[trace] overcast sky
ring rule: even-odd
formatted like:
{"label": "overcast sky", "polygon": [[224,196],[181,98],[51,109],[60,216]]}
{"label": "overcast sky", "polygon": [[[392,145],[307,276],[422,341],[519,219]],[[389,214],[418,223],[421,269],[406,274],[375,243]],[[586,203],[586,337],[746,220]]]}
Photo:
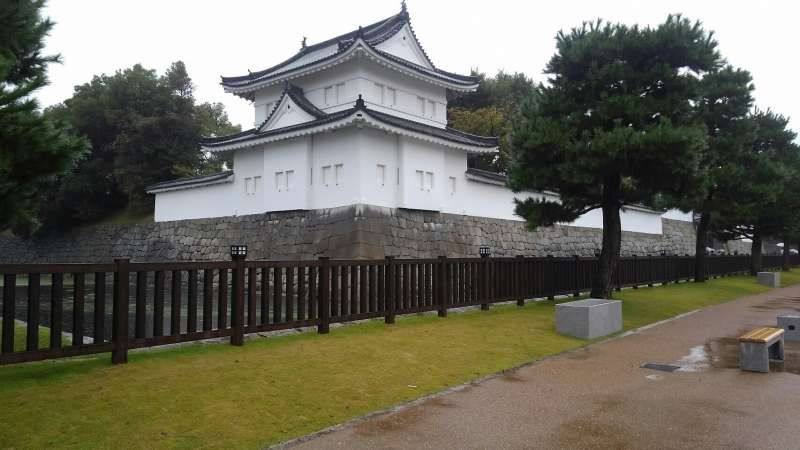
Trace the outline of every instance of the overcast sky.
{"label": "overcast sky", "polygon": [[[219,83],[219,75],[241,75],[273,65],[299,51],[302,36],[307,36],[309,45],[393,15],[400,10],[400,0],[273,1],[267,0],[227,0],[223,1],[165,0],[50,0],[46,13],[56,24],[47,43],[47,52],[62,54],[63,64],[49,67],[50,85],[37,94],[43,106],[59,103],[71,95],[74,86],[89,81],[94,74],[111,73],[138,63],[162,73],[172,61],[183,60],[193,81],[197,100],[224,102],[232,122],[251,128],[254,114],[248,102],[223,91]],[[800,130],[800,96],[796,87],[799,70],[797,20],[800,15],[800,3],[793,1],[672,0],[668,1],[555,1],[481,0],[437,1],[407,0],[414,31],[434,63],[442,69],[467,74],[472,67],[493,75],[499,69],[524,72],[538,82],[543,80],[542,70],[555,49],[555,32],[598,18],[621,23],[658,24],[670,13],[681,13],[715,31],[722,53],[733,65],[750,70],[755,80],[757,105],[793,117],[792,128]]]}

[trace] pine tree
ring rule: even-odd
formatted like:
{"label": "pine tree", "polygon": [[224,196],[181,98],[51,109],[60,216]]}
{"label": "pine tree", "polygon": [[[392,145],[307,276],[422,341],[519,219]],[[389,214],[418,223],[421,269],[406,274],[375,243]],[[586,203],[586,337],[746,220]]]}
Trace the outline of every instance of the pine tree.
{"label": "pine tree", "polygon": [[53,26],[51,20],[41,17],[44,0],[10,0],[0,2],[0,230],[11,228],[17,233],[28,234],[38,225],[37,217],[44,189],[53,176],[69,169],[74,162],[87,148],[87,142],[70,134],[65,125],[43,117],[32,94],[46,84],[46,65],[60,61],[58,55],[42,56],[45,37]]}
{"label": "pine tree", "polygon": [[667,199],[666,203],[670,206],[676,206],[683,210],[695,212],[699,217],[696,231],[695,282],[704,282],[707,277],[707,255],[706,250],[710,245],[710,237],[713,217],[730,201],[725,193],[736,187],[731,185],[738,183],[737,178],[731,175],[738,172],[737,164],[741,161],[741,155],[750,149],[754,136],[753,122],[747,119],[753,103],[752,93],[753,88],[751,75],[746,71],[727,66],[719,70],[706,74],[699,83],[699,96],[696,106],[697,117],[705,125],[708,136],[708,145],[702,154],[699,167],[705,181],[701,187],[694,192],[682,192],[676,197]]}
{"label": "pine tree", "polygon": [[601,208],[603,215],[602,248],[591,296],[611,298],[612,278],[620,256],[621,238],[620,209],[626,205],[654,205],[661,196],[695,191],[703,184],[698,170],[701,153],[707,142],[705,130],[693,113],[692,102],[696,97],[699,74],[716,69],[721,63],[716,41],[701,26],[680,16],[671,16],[656,28],[606,24],[599,21],[557,34],[557,50],[544,71],[550,76],[548,85],[541,87],[539,96],[526,102],[514,122],[510,184],[515,191],[557,191],[561,202],[532,197],[518,203],[516,210],[533,227],[572,221],[590,210]]}
{"label": "pine tree", "polygon": [[762,245],[765,238],[780,237],[792,228],[798,218],[796,205],[797,175],[800,157],[800,150],[794,142],[798,135],[788,128],[788,119],[774,112],[757,110],[750,116],[755,136],[746,152],[742,154],[739,160],[729,165],[724,182],[727,188],[720,193],[719,212],[712,220],[712,227],[720,239],[751,239],[751,275],[762,270]]}

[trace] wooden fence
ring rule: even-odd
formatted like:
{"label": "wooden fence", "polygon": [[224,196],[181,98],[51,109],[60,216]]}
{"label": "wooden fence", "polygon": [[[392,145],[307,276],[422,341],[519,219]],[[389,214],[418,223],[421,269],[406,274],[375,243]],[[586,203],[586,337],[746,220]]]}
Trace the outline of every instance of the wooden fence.
{"label": "wooden fence", "polygon": [[[487,310],[492,303],[514,301],[521,305],[528,299],[580,294],[589,291],[598,258],[558,257],[396,259],[368,260],[251,261],[235,256],[231,261],[154,263],[132,263],[123,259],[107,264],[0,265],[3,283],[0,365],[105,352],[111,352],[113,363],[125,363],[130,349],[215,338],[228,337],[232,345],[242,345],[245,334],[311,326],[316,326],[320,333],[327,333],[330,324],[380,317],[393,324],[396,316],[435,310],[443,318],[449,309],[475,305]],[[694,258],[687,256],[623,257],[613,280],[616,288],[679,282],[694,277]],[[715,277],[748,272],[750,262],[749,256],[709,256],[709,275]],[[25,328],[25,348],[15,349],[15,328]],[[781,256],[764,256],[764,267],[780,268]],[[40,342],[40,326],[49,327],[49,343]],[[792,265],[800,263],[798,256],[792,256]]]}

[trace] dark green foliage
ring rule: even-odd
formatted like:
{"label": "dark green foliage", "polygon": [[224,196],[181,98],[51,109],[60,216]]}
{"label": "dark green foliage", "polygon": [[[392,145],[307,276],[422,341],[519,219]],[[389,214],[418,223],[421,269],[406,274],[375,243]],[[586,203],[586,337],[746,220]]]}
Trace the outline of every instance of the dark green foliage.
{"label": "dark green foliage", "polygon": [[50,120],[42,115],[35,100],[29,96],[46,84],[46,66],[59,60],[59,56],[42,56],[45,37],[53,26],[52,22],[41,17],[40,12],[43,7],[44,1],[9,0],[0,2],[0,230],[11,228],[19,234],[28,234],[38,226],[37,217],[41,202],[41,194],[47,183],[53,176],[66,171],[87,148],[86,140],[72,136],[64,124]]}
{"label": "dark green foliage", "polygon": [[780,238],[793,233],[800,217],[800,149],[795,142],[797,134],[788,128],[788,119],[769,110],[754,112],[749,119],[755,134],[750,146],[730,167],[727,173],[726,188],[721,194],[720,209],[711,224],[716,236],[721,239],[732,239],[747,238],[752,240],[753,265],[750,271],[755,272],[761,270],[761,245],[764,238],[771,237]]}
{"label": "dark green foliage", "polygon": [[511,119],[518,108],[521,101],[535,93],[535,83],[523,73],[510,74],[500,71],[493,77],[488,77],[484,74],[475,72],[472,73],[480,78],[480,84],[476,92],[461,95],[448,101],[448,125],[462,131],[485,136],[496,136],[500,138],[499,155],[476,155],[469,158],[469,166],[481,169],[504,173],[509,163],[511,123]]}
{"label": "dark green foliage", "polygon": [[751,75],[746,71],[727,66],[716,71],[706,74],[699,83],[699,95],[696,105],[696,113],[699,120],[705,125],[708,136],[708,144],[701,156],[699,168],[702,174],[704,183],[692,192],[682,192],[676,196],[663,199],[665,204],[670,207],[678,207],[686,211],[694,211],[699,217],[697,228],[695,257],[696,261],[695,281],[702,282],[707,278],[706,257],[706,248],[710,246],[709,240],[715,216],[730,200],[727,195],[738,181],[743,152],[749,151],[754,135],[753,121],[747,119],[753,102],[752,94],[753,88]]}
{"label": "dark green foliage", "polygon": [[221,105],[195,104],[192,83],[182,62],[176,62],[161,76],[138,65],[111,75],[95,76],[91,82],[76,87],[74,95],[62,104],[47,110],[48,115],[65,120],[92,142],[92,153],[69,175],[64,177],[52,186],[45,223],[51,228],[62,228],[99,220],[114,212],[127,208],[133,211],[147,211],[152,209],[152,198],[145,193],[145,187],[156,182],[206,173],[219,169],[222,163],[200,151],[199,142],[203,135],[223,134],[239,130],[230,124]]}
{"label": "dark green foliage", "polygon": [[606,24],[599,21],[557,35],[557,51],[546,67],[550,84],[541,87],[537,96],[525,101],[514,121],[512,142],[513,158],[509,173],[511,186],[518,191],[557,191],[561,196],[561,203],[533,198],[520,203],[516,209],[532,227],[545,226],[574,218],[591,209],[603,208],[604,234],[597,283],[591,295],[607,297],[611,295],[611,278],[619,257],[621,237],[619,211],[622,206],[635,204],[654,205],[662,197],[694,192],[704,183],[699,169],[702,152],[706,146],[706,131],[693,112],[692,101],[697,98],[700,74],[719,68],[721,61],[711,34],[681,16],[671,16],[656,28]]}

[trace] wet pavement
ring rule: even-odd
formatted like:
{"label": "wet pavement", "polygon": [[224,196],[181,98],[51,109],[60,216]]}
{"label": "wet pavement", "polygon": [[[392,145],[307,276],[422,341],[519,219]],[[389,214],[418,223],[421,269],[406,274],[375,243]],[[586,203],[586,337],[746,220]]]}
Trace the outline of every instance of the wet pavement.
{"label": "wet pavement", "polygon": [[[690,448],[798,448],[800,444],[800,344],[786,342],[786,363],[773,363],[769,375],[738,371],[738,336],[758,326],[775,326],[777,314],[800,312],[800,285],[717,305],[620,338],[575,350],[507,373],[456,392],[440,395],[417,404],[361,421],[292,445],[304,448],[336,448],[359,449],[388,448]],[[671,372],[640,367],[648,362],[680,367]]]}

